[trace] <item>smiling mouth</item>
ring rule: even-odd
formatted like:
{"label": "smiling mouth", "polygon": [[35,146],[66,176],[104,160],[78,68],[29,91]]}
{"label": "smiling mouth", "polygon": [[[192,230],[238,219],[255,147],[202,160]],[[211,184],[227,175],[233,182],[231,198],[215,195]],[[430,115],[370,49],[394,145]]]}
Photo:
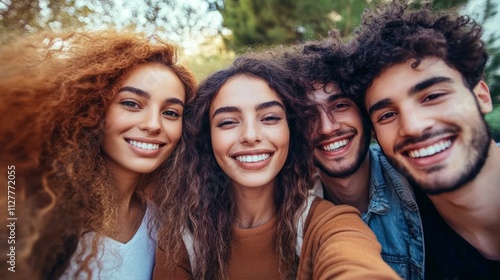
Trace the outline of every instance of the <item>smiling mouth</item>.
{"label": "smiling mouth", "polygon": [[350,141],[350,139],[345,139],[338,141],[325,145],[320,146],[320,150],[321,149],[325,151],[335,151],[340,149],[347,145]]}
{"label": "smiling mouth", "polygon": [[243,155],[234,157],[236,160],[242,162],[247,163],[251,163],[263,161],[269,158],[273,154],[271,154],[265,153],[267,154],[249,155]]}
{"label": "smiling mouth", "polygon": [[133,140],[127,140],[129,139],[125,140],[131,145],[138,148],[146,150],[157,150],[162,146],[164,145],[149,143],[141,142]]}
{"label": "smiling mouth", "polygon": [[451,140],[444,140],[437,143],[431,145],[427,147],[421,148],[417,150],[412,150],[407,152],[407,154],[410,158],[414,158],[414,159],[418,158],[429,157],[444,151],[448,149],[451,146],[452,142]]}

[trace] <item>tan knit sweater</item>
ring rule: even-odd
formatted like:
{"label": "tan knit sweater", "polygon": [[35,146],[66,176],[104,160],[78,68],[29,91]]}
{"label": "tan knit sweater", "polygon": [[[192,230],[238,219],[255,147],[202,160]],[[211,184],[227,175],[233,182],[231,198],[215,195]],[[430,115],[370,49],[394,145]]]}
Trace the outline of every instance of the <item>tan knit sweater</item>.
{"label": "tan knit sweater", "polygon": [[[317,198],[312,205],[305,223],[304,236],[298,271],[297,279],[400,279],[396,273],[383,261],[380,255],[381,247],[375,236],[360,218],[359,213],[355,208],[348,206],[335,206],[327,201]],[[273,247],[273,239],[276,228],[276,219],[274,218],[257,228],[247,229],[234,228],[231,257],[229,265],[229,279],[280,279],[278,271],[278,256]],[[174,271],[168,270],[166,264],[167,260],[164,251],[159,248],[156,254],[156,263],[153,274],[153,279],[192,279],[190,263],[187,251],[183,251],[182,262],[175,265]]]}

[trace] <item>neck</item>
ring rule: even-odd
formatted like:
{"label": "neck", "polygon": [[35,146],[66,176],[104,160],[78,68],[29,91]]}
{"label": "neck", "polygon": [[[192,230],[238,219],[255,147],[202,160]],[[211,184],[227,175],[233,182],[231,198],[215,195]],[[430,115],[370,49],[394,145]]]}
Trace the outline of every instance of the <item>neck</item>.
{"label": "neck", "polygon": [[136,188],[142,174],[127,171],[112,164],[109,164],[108,166],[116,183],[115,188],[118,192],[118,196],[116,218],[119,220],[117,232],[113,234],[110,237],[122,243],[127,243],[134,235],[141,223],[143,217],[144,211],[141,199],[135,195]]}
{"label": "neck", "polygon": [[115,189],[118,191],[120,208],[127,207],[130,203],[133,195],[135,191],[142,174],[125,169],[107,157],[106,160],[107,166],[110,171],[111,175],[115,181]]}
{"label": "neck", "polygon": [[251,187],[233,186],[235,193],[236,203],[236,225],[241,228],[247,229],[248,228],[254,228],[266,223],[276,214],[276,206],[274,198],[274,182],[271,184],[261,187]]}
{"label": "neck", "polygon": [[117,189],[119,193],[120,199],[120,204],[123,205],[127,205],[131,203],[133,194],[134,194],[139,180],[140,179],[136,178],[133,180],[126,180],[129,178],[125,178],[121,177],[123,178],[117,179],[118,183]]}
{"label": "neck", "polygon": [[367,154],[360,167],[356,172],[349,176],[344,178],[335,177],[331,177],[319,170],[319,175],[327,193],[328,198],[335,204],[347,204],[356,207],[362,214],[367,210],[369,202],[370,163],[369,154]]}
{"label": "neck", "polygon": [[483,254],[486,258],[500,260],[500,225],[500,190],[497,183],[500,182],[500,148],[492,141],[487,161],[480,172],[474,180],[454,191],[437,195],[433,195],[429,196],[437,210],[450,227],[465,239]]}

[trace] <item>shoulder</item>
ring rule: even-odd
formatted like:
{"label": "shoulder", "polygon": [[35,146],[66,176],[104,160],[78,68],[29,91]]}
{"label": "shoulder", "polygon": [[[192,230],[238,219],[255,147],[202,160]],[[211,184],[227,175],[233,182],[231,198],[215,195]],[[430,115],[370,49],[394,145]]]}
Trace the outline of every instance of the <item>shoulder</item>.
{"label": "shoulder", "polygon": [[313,202],[311,206],[311,211],[310,209],[309,217],[313,217],[321,215],[338,215],[344,213],[351,213],[355,214],[359,216],[360,215],[359,211],[355,208],[351,206],[347,205],[335,205],[331,202],[319,197],[316,197]]}
{"label": "shoulder", "polygon": [[313,202],[306,221],[306,228],[308,229],[312,228],[337,227],[338,229],[348,227],[365,228],[366,226],[360,217],[360,212],[354,207],[347,205],[335,205],[328,201],[317,197]]}

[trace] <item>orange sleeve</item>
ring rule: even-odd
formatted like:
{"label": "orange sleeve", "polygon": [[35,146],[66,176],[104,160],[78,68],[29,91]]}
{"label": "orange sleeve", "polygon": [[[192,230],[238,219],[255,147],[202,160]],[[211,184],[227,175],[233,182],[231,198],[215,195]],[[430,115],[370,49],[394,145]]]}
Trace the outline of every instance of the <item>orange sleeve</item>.
{"label": "orange sleeve", "polygon": [[305,234],[300,259],[297,279],[401,279],[383,260],[380,254],[381,248],[374,234],[364,222],[360,219],[358,210],[350,206],[335,206],[329,202],[321,199],[315,199],[306,222]]}
{"label": "orange sleeve", "polygon": [[191,272],[191,266],[189,260],[188,254],[185,246],[183,246],[179,257],[180,261],[175,263],[173,267],[168,266],[169,262],[171,262],[174,260],[168,260],[165,251],[161,248],[157,246],[156,253],[156,261],[154,266],[152,279],[164,280],[165,279],[174,279],[185,280],[192,279]]}

